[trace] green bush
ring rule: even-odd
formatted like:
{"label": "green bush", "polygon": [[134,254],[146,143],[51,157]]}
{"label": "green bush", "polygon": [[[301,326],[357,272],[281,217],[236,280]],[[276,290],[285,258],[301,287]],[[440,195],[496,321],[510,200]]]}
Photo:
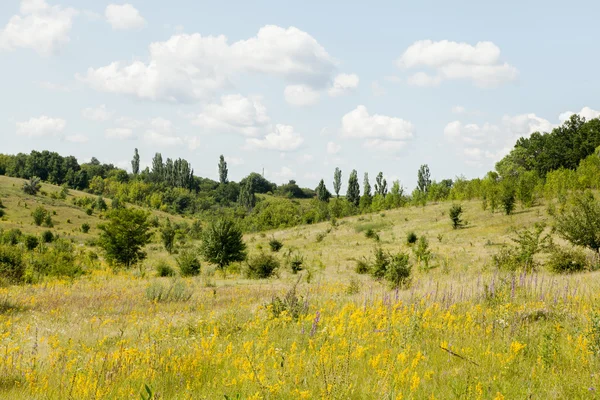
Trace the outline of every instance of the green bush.
{"label": "green bush", "polygon": [[39,243],[39,241],[37,237],[32,235],[26,235],[24,238],[23,242],[24,242],[26,248],[31,251],[37,247]]}
{"label": "green bush", "polygon": [[272,252],[277,252],[283,247],[283,243],[280,241],[274,238],[272,238],[269,242],[269,246]]}
{"label": "green bush", "polygon": [[388,266],[385,274],[385,278],[389,283],[392,288],[398,288],[407,287],[410,283],[411,270],[412,268],[409,262],[409,258],[408,254],[399,253],[390,257]]}
{"label": "green bush", "polygon": [[164,260],[159,260],[156,265],[155,267],[156,273],[157,276],[162,277],[171,277],[176,275],[175,270]]}
{"label": "green bush", "polygon": [[196,255],[193,251],[189,250],[183,250],[176,259],[178,265],[182,276],[195,276],[200,274],[201,269],[201,265]]}
{"label": "green bush", "polygon": [[86,211],[85,211],[88,216],[90,216],[94,213],[93,212],[92,208],[87,208]]}
{"label": "green bush", "polygon": [[365,237],[369,239],[374,239],[375,241],[379,241],[380,239],[380,238],[377,232],[370,228],[365,231]]}
{"label": "green bush", "polygon": [[2,234],[1,238],[1,242],[8,245],[16,245],[20,240],[22,236],[22,232],[18,229],[10,229]]}
{"label": "green bush", "polygon": [[552,250],[547,266],[553,273],[571,273],[583,271],[587,268],[587,261],[584,252],[578,249],[572,249],[557,247]]}
{"label": "green bush", "polygon": [[34,223],[37,226],[41,226],[48,214],[47,210],[43,207],[42,206],[38,206],[33,212],[32,210],[31,216],[33,217]]}
{"label": "green bush", "polygon": [[0,209],[0,218],[4,217],[5,213],[5,212],[1,207]]}
{"label": "green bush", "polygon": [[366,259],[362,259],[356,260],[355,271],[356,273],[361,274],[365,274],[369,272],[370,271],[370,267],[369,263]]}
{"label": "green bush", "polygon": [[290,268],[293,274],[295,274],[303,270],[304,257],[300,254],[296,253],[290,258],[289,262]]}
{"label": "green bush", "polygon": [[247,260],[247,264],[246,268],[245,273],[248,278],[255,279],[265,279],[270,277],[276,272],[280,265],[279,260],[275,256],[261,252],[260,254],[251,258]]}
{"label": "green bush", "polygon": [[50,214],[49,213],[45,216],[44,221],[44,226],[50,228],[54,227],[54,223],[53,222]]}
{"label": "green bush", "polygon": [[418,237],[414,231],[408,232],[406,242],[409,245],[411,245],[417,242],[418,238]]}
{"label": "green bush", "polygon": [[421,236],[418,241],[417,247],[413,249],[416,258],[420,266],[423,262],[423,269],[429,269],[429,263],[432,257],[431,251],[429,248],[429,244],[425,236]]}
{"label": "green bush", "polygon": [[378,247],[374,249],[374,261],[370,268],[370,272],[373,277],[377,279],[381,279],[385,276],[389,262],[389,254],[385,252],[382,248]]}
{"label": "green bush", "polygon": [[65,239],[57,239],[51,247],[47,247],[43,252],[37,254],[31,263],[33,271],[41,275],[75,277],[83,273],[81,266],[77,261],[73,244]]}
{"label": "green bush", "polygon": [[0,280],[4,280],[9,283],[18,283],[22,281],[25,270],[25,265],[22,256],[22,251],[16,247],[5,245],[0,245]]}
{"label": "green bush", "polygon": [[450,209],[449,212],[449,216],[452,222],[453,229],[457,229],[463,226],[463,222],[461,218],[462,212],[463,214],[462,206],[458,204],[453,204]]}
{"label": "green bush", "polygon": [[81,227],[81,231],[86,234],[88,233],[90,229],[90,225],[87,223],[83,223]]}
{"label": "green bush", "polygon": [[50,243],[54,241],[54,234],[49,230],[45,230],[47,231],[43,231],[41,235],[41,238],[44,243]]}

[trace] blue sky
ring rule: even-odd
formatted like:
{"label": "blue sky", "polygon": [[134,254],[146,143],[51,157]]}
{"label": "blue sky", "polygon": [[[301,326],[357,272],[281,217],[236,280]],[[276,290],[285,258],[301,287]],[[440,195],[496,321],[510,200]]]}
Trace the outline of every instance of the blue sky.
{"label": "blue sky", "polygon": [[229,163],[230,178],[236,181],[252,171],[265,171],[266,177],[280,184],[294,178],[303,186],[314,187],[322,177],[330,187],[336,165],[342,169],[344,182],[353,168],[373,178],[381,170],[390,181],[398,178],[407,189],[414,188],[418,166],[428,163],[434,179],[483,176],[508,151],[518,137],[552,129],[572,112],[592,119],[600,114],[598,51],[600,3],[595,1],[555,2],[551,1],[487,2],[476,1],[382,2],[273,2],[138,1],[127,3],[93,0],[4,0],[0,6],[0,61],[2,65],[0,104],[0,152],[11,153],[48,149],[86,161],[93,156],[128,169],[135,146],[146,166],[157,151],[170,158],[183,157],[191,162],[197,175],[217,178],[218,155],[224,154]]}

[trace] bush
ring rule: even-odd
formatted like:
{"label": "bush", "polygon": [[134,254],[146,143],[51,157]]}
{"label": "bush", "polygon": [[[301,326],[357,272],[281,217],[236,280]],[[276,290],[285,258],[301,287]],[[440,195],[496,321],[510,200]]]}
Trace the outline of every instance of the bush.
{"label": "bush", "polygon": [[32,235],[26,235],[24,238],[24,243],[26,248],[31,251],[31,250],[35,249],[38,246],[39,242],[38,238]]}
{"label": "bush", "polygon": [[167,262],[163,260],[159,260],[155,267],[156,273],[157,276],[162,277],[170,277],[175,276],[175,271]]}
{"label": "bush", "polygon": [[18,229],[10,229],[2,234],[1,241],[2,243],[15,246],[20,240],[22,236],[22,232]]}
{"label": "bush", "polygon": [[53,222],[50,214],[47,214],[44,219],[44,226],[50,228],[54,227],[54,223]]}
{"label": "bush", "polygon": [[362,258],[364,259],[356,260],[355,272],[359,274],[365,274],[369,272],[370,271],[370,267],[369,263],[366,259]]}
{"label": "bush", "polygon": [[81,227],[81,231],[86,234],[88,233],[90,229],[90,225],[87,223],[83,223]]}
{"label": "bush", "polygon": [[547,265],[550,270],[555,273],[571,273],[583,271],[587,268],[587,262],[585,254],[581,250],[556,247],[553,250],[548,261]]}
{"label": "bush", "polygon": [[279,260],[275,256],[261,252],[260,254],[251,258],[247,262],[247,266],[245,272],[247,277],[253,279],[265,279],[271,277],[276,271],[280,265]]}
{"label": "bush", "polygon": [[43,252],[37,255],[32,261],[32,266],[34,271],[42,275],[75,277],[84,272],[81,267],[77,262],[74,250],[73,243],[60,239],[55,241],[54,245],[48,248]]}
{"label": "bush", "polygon": [[9,283],[18,283],[22,281],[25,270],[25,265],[22,258],[22,254],[21,250],[15,247],[11,246],[0,245],[0,280],[5,280]]}
{"label": "bush", "polygon": [[34,224],[37,226],[41,226],[48,214],[47,210],[41,206],[38,206],[31,214],[32,218],[33,216]]}
{"label": "bush", "polygon": [[47,231],[43,231],[41,235],[42,242],[46,243],[50,243],[54,241],[54,234],[49,230],[45,230]]}
{"label": "bush", "polygon": [[283,243],[280,241],[274,238],[272,238],[269,242],[269,246],[272,252],[277,252],[283,247]]}
{"label": "bush", "polygon": [[452,222],[453,229],[457,229],[463,226],[463,221],[461,220],[461,216],[463,212],[462,207],[461,205],[457,204],[453,204],[450,209],[449,212],[449,216]]}
{"label": "bush", "polygon": [[201,266],[200,262],[194,252],[189,250],[183,250],[180,254],[176,259],[182,276],[194,276],[199,275],[201,270]]}
{"label": "bush", "polygon": [[94,213],[93,212],[92,208],[87,208],[86,211],[85,211],[88,216],[90,216]]}
{"label": "bush", "polygon": [[385,274],[385,278],[389,283],[392,288],[398,288],[407,287],[410,283],[410,279],[412,267],[409,263],[409,258],[408,254],[399,253],[390,257],[388,266]]}
{"label": "bush", "polygon": [[369,229],[365,231],[365,237],[369,239],[374,239],[375,241],[379,241],[380,239],[379,235],[373,229]]}
{"label": "bush", "polygon": [[0,209],[0,218],[4,217],[5,213],[5,212],[1,207]]}
{"label": "bush", "polygon": [[31,195],[36,195],[40,189],[41,187],[41,182],[40,178],[33,176],[29,181],[25,181],[23,184],[22,189],[24,193]]}
{"label": "bush", "polygon": [[207,261],[217,265],[219,269],[223,270],[228,265],[232,262],[238,261],[242,261],[246,259],[246,246],[243,241],[243,237],[241,229],[231,220],[225,219],[212,223],[203,233],[202,238],[202,253]]}
{"label": "bush", "polygon": [[583,193],[574,195],[569,206],[556,217],[556,228],[560,236],[572,243],[572,244],[587,247],[600,254],[600,202],[597,201],[591,191],[587,191]]}
{"label": "bush", "polygon": [[374,251],[375,260],[370,268],[370,272],[373,277],[377,279],[381,279],[385,276],[389,262],[389,254],[385,253],[381,247],[377,247]]}
{"label": "bush", "polygon": [[411,245],[417,242],[418,238],[418,237],[414,231],[412,231],[407,234],[406,244]]}
{"label": "bush", "polygon": [[298,297],[296,293],[296,288],[298,281],[282,298],[278,296],[273,297],[271,301],[267,306],[267,309],[270,310],[273,318],[278,318],[281,314],[285,312],[295,321],[296,321],[307,312],[308,306],[307,302],[303,302],[301,297]]}
{"label": "bush", "polygon": [[428,242],[425,236],[421,236],[418,241],[417,247],[414,250],[414,254],[418,261],[420,266],[422,261],[424,265],[424,269],[429,269],[429,263],[431,259],[432,255],[431,251],[430,251]]}

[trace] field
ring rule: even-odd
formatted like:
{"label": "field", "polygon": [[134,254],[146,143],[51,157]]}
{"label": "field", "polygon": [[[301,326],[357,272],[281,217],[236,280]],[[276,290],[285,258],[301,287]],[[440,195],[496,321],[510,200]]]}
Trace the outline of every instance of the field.
{"label": "field", "polygon": [[[599,272],[564,275],[551,274],[542,267],[538,272],[525,274],[498,271],[491,258],[519,230],[538,222],[552,223],[543,204],[507,216],[483,210],[479,201],[463,202],[467,227],[453,231],[448,215],[449,203],[407,208],[283,230],[244,236],[251,254],[269,250],[268,241],[275,237],[285,245],[277,255],[282,261],[287,250],[303,254],[305,270],[293,275],[283,262],[278,277],[260,281],[244,279],[235,269],[223,275],[204,262],[199,278],[158,278],[153,267],[160,259],[176,265],[157,240],[147,247],[149,257],[139,269],[113,272],[102,260],[90,264],[85,275],[73,280],[48,279],[38,284],[0,287],[0,399],[91,399],[110,398],[199,399],[274,399],[307,398],[346,399],[445,399],[449,398],[498,399],[597,398],[600,387],[600,313]],[[0,226],[37,234],[42,228],[32,226],[30,213],[40,202],[55,213],[55,231],[81,245],[96,235],[100,214],[89,215],[72,204],[71,197],[85,194],[72,191],[66,200],[26,196],[19,190],[21,180],[0,177],[0,196],[7,214]],[[433,255],[430,268],[424,268],[411,256],[413,276],[410,288],[397,290],[354,271],[357,260],[373,258],[373,248],[413,253],[405,238],[412,231],[427,238]],[[78,227],[85,222],[91,225],[90,234],[83,234]],[[44,183],[42,190],[49,194],[60,189]],[[364,235],[369,229],[378,234],[379,242]],[[163,220],[168,214],[152,212]]]}

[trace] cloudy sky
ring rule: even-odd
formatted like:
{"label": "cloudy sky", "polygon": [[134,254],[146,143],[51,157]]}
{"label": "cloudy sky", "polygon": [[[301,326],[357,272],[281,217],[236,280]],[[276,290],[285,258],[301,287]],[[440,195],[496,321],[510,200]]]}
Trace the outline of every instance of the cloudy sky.
{"label": "cloudy sky", "polygon": [[0,153],[49,149],[87,161],[93,156],[129,169],[134,147],[139,148],[143,165],[148,165],[155,151],[172,158],[183,157],[191,162],[197,175],[217,178],[218,155],[224,154],[229,163],[230,179],[237,180],[252,171],[265,171],[266,177],[280,184],[294,178],[303,186],[314,187],[322,177],[330,187],[336,165],[342,169],[344,182],[353,168],[374,178],[378,170],[412,190],[419,165],[428,163],[434,179],[483,176],[511,148],[517,138],[538,130],[547,132],[574,112],[590,118],[599,116],[600,100],[598,1],[515,1],[493,2],[471,1],[384,2],[346,1],[243,1],[141,0],[125,3],[96,0],[2,0],[0,6]]}

